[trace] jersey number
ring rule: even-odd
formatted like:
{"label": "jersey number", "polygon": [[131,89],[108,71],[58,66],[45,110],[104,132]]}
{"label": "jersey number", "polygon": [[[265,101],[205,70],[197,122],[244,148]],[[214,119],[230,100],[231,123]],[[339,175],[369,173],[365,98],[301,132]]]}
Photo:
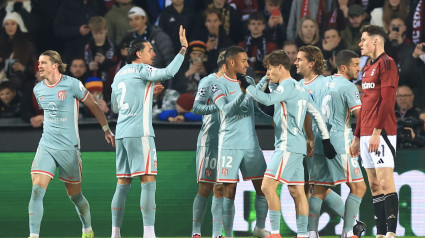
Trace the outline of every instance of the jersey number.
{"label": "jersey number", "polygon": [[[232,168],[231,162],[232,164],[233,158],[230,156],[222,156],[222,165],[223,165],[222,167]],[[226,162],[226,158],[227,160],[227,165]]]}
{"label": "jersey number", "polygon": [[205,160],[205,167],[207,170],[208,166],[210,169],[215,169],[216,167],[217,162],[216,158],[212,158],[206,157]]}
{"label": "jersey number", "polygon": [[324,117],[326,123],[330,122],[329,121],[330,115],[330,107],[329,105],[331,101],[332,97],[331,95],[326,95],[323,99],[321,108],[322,114]]}
{"label": "jersey number", "polygon": [[129,105],[128,103],[124,103],[124,99],[126,94],[126,86],[124,82],[120,82],[118,85],[118,89],[121,89],[122,91],[122,92],[119,102],[119,109],[121,110],[125,110],[129,109]]}
{"label": "jersey number", "polygon": [[300,126],[301,118],[302,112],[303,112],[307,109],[305,109],[307,101],[305,100],[298,100],[297,104],[298,108],[297,124],[299,128]]}

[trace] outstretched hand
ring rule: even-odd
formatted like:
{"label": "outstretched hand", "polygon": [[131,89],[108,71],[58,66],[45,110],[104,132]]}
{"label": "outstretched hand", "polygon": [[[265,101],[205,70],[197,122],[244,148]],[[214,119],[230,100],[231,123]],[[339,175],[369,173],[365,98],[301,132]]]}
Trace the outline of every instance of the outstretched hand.
{"label": "outstretched hand", "polygon": [[188,46],[187,38],[186,37],[186,32],[182,25],[180,25],[179,35],[181,46],[183,46],[187,48]]}
{"label": "outstretched hand", "polygon": [[251,85],[247,80],[245,76],[246,75],[240,74],[242,73],[238,73],[236,74],[237,78],[237,79],[240,83],[239,82],[242,91],[245,92],[247,88],[247,87]]}

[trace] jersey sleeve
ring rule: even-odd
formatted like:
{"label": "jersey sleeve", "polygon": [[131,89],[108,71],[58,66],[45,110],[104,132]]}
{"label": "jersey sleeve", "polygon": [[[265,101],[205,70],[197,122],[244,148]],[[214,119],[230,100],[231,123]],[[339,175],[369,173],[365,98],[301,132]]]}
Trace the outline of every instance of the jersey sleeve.
{"label": "jersey sleeve", "polygon": [[231,114],[234,110],[234,109],[238,108],[243,101],[244,101],[245,97],[242,93],[239,93],[235,99],[229,102],[226,94],[225,93],[223,86],[219,84],[212,84],[210,87],[211,94],[212,94],[211,98],[218,108],[227,116]]}
{"label": "jersey sleeve", "polygon": [[198,86],[198,90],[195,99],[193,106],[193,111],[195,114],[202,115],[206,115],[211,114],[217,111],[218,109],[215,104],[209,104],[209,102],[212,102],[210,95],[209,83],[205,83],[205,80],[201,80]]}
{"label": "jersey sleeve", "polygon": [[397,88],[398,83],[399,79],[398,69],[394,61],[386,55],[384,55],[382,60],[379,66],[380,68],[380,72],[379,79],[381,82],[381,87],[390,87]]}
{"label": "jersey sleeve", "polygon": [[311,98],[312,97],[308,96],[307,109],[307,113],[308,113],[312,116],[313,120],[315,120],[320,132],[323,139],[329,139],[329,133],[327,129],[327,127],[322,115],[321,114],[317,108],[317,107],[314,102]]}
{"label": "jersey sleeve", "polygon": [[87,89],[84,86],[81,81],[80,81],[76,79],[72,78],[73,81],[71,89],[72,93],[74,97],[81,101],[85,101],[89,93]]}
{"label": "jersey sleeve", "polygon": [[294,89],[294,85],[292,84],[288,84],[285,88],[281,85],[278,86],[273,92],[269,93],[265,93],[259,90],[253,86],[252,85],[247,88],[247,93],[257,101],[264,105],[269,106],[282,101],[291,97],[291,93]]}
{"label": "jersey sleeve", "polygon": [[256,88],[262,91],[265,91],[268,85],[268,79],[266,77],[262,77],[258,84],[257,83]]}
{"label": "jersey sleeve", "polygon": [[349,111],[352,112],[356,110],[361,108],[361,103],[359,91],[355,85],[351,83],[350,85],[344,88],[344,95],[347,102],[348,108],[349,106]]}
{"label": "jersey sleeve", "polygon": [[112,92],[111,97],[111,107],[113,112],[117,114],[119,111],[117,100],[116,96],[114,92]]}
{"label": "jersey sleeve", "polygon": [[149,65],[144,64],[140,64],[139,68],[139,72],[143,79],[150,81],[162,81],[170,79],[178,72],[184,59],[184,56],[180,54],[177,54],[171,63],[165,68],[160,69]]}

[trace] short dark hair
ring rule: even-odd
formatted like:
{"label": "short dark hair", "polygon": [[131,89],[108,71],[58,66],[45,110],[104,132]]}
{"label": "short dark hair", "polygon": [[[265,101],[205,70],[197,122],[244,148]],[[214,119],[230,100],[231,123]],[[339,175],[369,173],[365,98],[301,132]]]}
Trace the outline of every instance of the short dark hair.
{"label": "short dark hair", "polygon": [[127,63],[131,63],[138,58],[136,54],[137,52],[142,50],[145,48],[145,44],[143,43],[149,42],[143,39],[136,39],[132,41],[131,41],[129,46],[127,59]]}
{"label": "short dark hair", "polygon": [[254,12],[249,15],[248,24],[252,21],[254,20],[258,21],[262,21],[263,24],[267,23],[266,22],[265,18],[263,14],[259,12]]}
{"label": "short dark hair", "polygon": [[285,69],[289,71],[290,69],[290,61],[289,57],[285,51],[281,50],[274,50],[273,52],[265,56],[264,60],[263,61],[264,66],[267,68],[267,66],[275,66],[282,65]]}
{"label": "short dark hair", "polygon": [[346,66],[350,64],[353,58],[359,58],[359,55],[353,51],[346,49],[345,50],[341,50],[341,51],[337,53],[335,60],[336,66],[337,64],[337,69],[341,69],[339,68],[343,65],[347,65]]}
{"label": "short dark hair", "polygon": [[204,19],[204,23],[206,20],[208,15],[215,14],[216,14],[221,22],[223,22],[222,17],[221,11],[215,8],[207,8],[203,13]]}
{"label": "short dark hair", "polygon": [[360,31],[362,35],[365,32],[369,34],[371,36],[379,36],[383,38],[385,43],[385,41],[387,36],[385,31],[383,27],[375,25],[366,25],[362,27]]}
{"label": "short dark hair", "polygon": [[297,50],[298,48],[298,47],[296,43],[294,43],[296,42],[291,40],[287,40],[283,42],[282,48],[286,46],[292,45],[296,46]]}
{"label": "short dark hair", "polygon": [[226,49],[225,58],[225,62],[227,63],[230,59],[234,59],[234,57],[240,53],[246,53],[246,52],[242,47],[238,46],[231,46]]}
{"label": "short dark hair", "polygon": [[10,89],[12,92],[16,92],[16,90],[13,84],[9,81],[5,81],[1,83],[0,84],[0,90],[6,89]]}
{"label": "short dark hair", "polygon": [[315,73],[320,75],[323,74],[326,68],[326,63],[324,59],[322,51],[317,47],[316,46],[308,45],[307,46],[303,46],[299,48],[299,52],[304,52],[306,53],[306,57],[309,62],[315,62],[314,67],[313,65],[313,70]]}

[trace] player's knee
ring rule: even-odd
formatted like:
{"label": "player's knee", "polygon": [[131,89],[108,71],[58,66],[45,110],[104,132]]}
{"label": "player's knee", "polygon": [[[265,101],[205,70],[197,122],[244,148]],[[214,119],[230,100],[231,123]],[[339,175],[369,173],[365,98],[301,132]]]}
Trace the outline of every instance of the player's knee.
{"label": "player's knee", "polygon": [[362,198],[364,195],[366,191],[366,184],[363,182],[357,182],[359,183],[354,183],[354,185],[352,189],[351,193],[357,196],[358,197]]}
{"label": "player's knee", "polygon": [[389,192],[387,191],[393,190],[394,186],[390,181],[383,179],[382,178],[379,182],[381,189],[385,192]]}
{"label": "player's knee", "polygon": [[41,199],[43,198],[45,194],[45,190],[41,186],[35,185],[34,185],[32,189],[31,198],[32,199],[34,200]]}
{"label": "player's knee", "polygon": [[370,188],[372,192],[372,193],[377,192],[380,190],[380,184],[376,181],[369,181]]}

